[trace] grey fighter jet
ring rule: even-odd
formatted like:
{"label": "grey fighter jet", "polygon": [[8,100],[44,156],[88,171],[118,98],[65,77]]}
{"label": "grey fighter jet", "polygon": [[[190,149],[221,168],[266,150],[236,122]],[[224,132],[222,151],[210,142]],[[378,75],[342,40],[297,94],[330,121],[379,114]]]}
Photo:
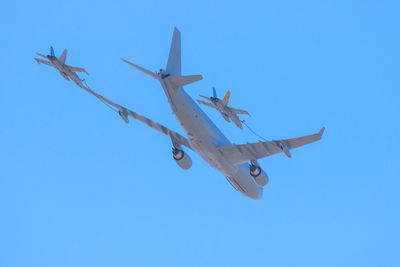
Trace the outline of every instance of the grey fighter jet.
{"label": "grey fighter jet", "polygon": [[207,102],[198,99],[197,102],[204,105],[214,108],[220,112],[224,119],[228,122],[233,121],[238,128],[243,129],[242,122],[237,115],[238,114],[246,114],[250,116],[250,115],[246,110],[236,109],[228,106],[228,104],[230,96],[230,91],[227,92],[225,96],[222,100],[218,98],[216,92],[215,88],[213,88],[213,96],[209,97],[203,96],[205,95],[199,95],[199,96],[208,100],[212,102]]}
{"label": "grey fighter jet", "polygon": [[81,80],[76,73],[77,72],[84,72],[88,74],[86,70],[82,68],[78,67],[68,66],[70,65],[65,64],[67,53],[67,49],[64,49],[64,50],[62,54],[58,59],[55,55],[53,47],[50,47],[51,53],[51,54],[46,56],[39,53],[36,54],[38,55],[49,60],[50,61],[46,61],[38,58],[34,58],[39,64],[42,63],[53,67],[58,70],[63,77],[67,80],[69,81],[69,78],[75,82],[78,86],[84,89],[88,89],[81,83],[85,80],[83,79]]}

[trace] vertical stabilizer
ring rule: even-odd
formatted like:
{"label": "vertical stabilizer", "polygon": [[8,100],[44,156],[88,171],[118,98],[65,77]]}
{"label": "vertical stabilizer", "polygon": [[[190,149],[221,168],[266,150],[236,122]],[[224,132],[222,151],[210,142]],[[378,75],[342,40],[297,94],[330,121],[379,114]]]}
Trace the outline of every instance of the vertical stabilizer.
{"label": "vertical stabilizer", "polygon": [[229,100],[230,96],[230,94],[231,94],[229,90],[228,91],[225,96],[224,95],[223,101],[225,105],[228,105]]}
{"label": "vertical stabilizer", "polygon": [[59,59],[60,62],[64,64],[65,64],[67,53],[67,49],[64,49],[63,53],[62,54]]}
{"label": "vertical stabilizer", "polygon": [[175,76],[181,76],[181,35],[178,29],[175,27],[172,40],[170,51],[167,64],[166,70],[170,75]]}

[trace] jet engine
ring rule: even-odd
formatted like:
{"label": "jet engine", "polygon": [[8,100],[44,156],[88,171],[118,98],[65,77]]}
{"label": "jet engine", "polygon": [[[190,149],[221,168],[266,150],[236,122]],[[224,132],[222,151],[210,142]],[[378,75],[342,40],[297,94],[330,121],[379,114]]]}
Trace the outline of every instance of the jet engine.
{"label": "jet engine", "polygon": [[129,123],[128,114],[127,115],[126,111],[119,110],[118,112],[122,119],[127,123]]}
{"label": "jet engine", "polygon": [[267,174],[258,166],[251,164],[249,168],[250,168],[250,174],[255,180],[257,184],[261,186],[265,186],[268,182],[269,179]]}
{"label": "jet engine", "polygon": [[173,154],[173,157],[177,163],[182,169],[186,170],[190,168],[192,164],[192,161],[190,157],[182,150],[174,147],[172,150]]}

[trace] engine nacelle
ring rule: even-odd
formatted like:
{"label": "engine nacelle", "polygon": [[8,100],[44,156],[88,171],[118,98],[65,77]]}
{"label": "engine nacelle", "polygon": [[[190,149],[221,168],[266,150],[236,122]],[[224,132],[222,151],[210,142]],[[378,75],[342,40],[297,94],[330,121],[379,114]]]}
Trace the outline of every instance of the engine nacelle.
{"label": "engine nacelle", "polygon": [[269,179],[267,174],[258,166],[252,164],[251,166],[250,164],[250,174],[255,180],[257,184],[261,186],[265,186],[268,182]]}
{"label": "engine nacelle", "polygon": [[118,112],[122,119],[127,123],[129,123],[128,114],[127,115],[126,111],[123,111],[119,110]]}
{"label": "engine nacelle", "polygon": [[183,150],[175,148],[173,148],[173,157],[177,163],[182,169],[186,170],[190,168],[192,164],[192,160],[191,159]]}

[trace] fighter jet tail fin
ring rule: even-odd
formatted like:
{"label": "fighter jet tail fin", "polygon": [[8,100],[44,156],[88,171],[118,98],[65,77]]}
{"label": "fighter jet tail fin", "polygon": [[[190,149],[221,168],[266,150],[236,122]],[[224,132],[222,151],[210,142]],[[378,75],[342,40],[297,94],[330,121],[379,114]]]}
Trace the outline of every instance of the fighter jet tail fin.
{"label": "fighter jet tail fin", "polygon": [[224,97],[222,101],[223,101],[225,105],[228,105],[229,100],[230,96],[230,94],[231,94],[229,90],[228,91]]}
{"label": "fighter jet tail fin", "polygon": [[64,49],[63,53],[62,54],[59,59],[59,61],[63,64],[65,64],[67,53],[67,49]]}

